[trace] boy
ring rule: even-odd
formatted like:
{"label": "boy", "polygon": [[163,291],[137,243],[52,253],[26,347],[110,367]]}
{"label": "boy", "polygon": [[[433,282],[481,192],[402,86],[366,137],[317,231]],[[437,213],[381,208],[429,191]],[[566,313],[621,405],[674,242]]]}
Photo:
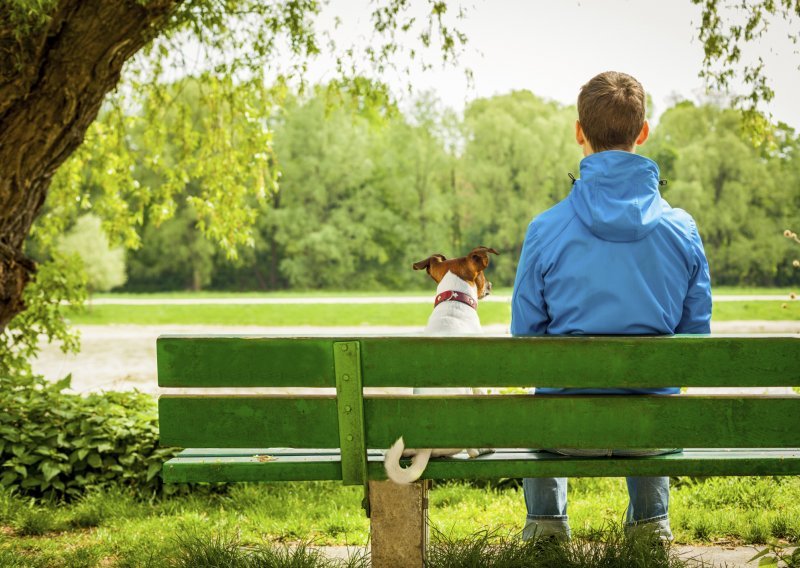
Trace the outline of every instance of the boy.
{"label": "boy", "polygon": [[[584,158],[580,165],[580,176],[566,199],[535,218],[530,224],[524,242],[513,291],[511,335],[601,335],[706,334],[710,332],[711,298],[708,266],[699,234],[691,216],[683,210],[671,208],[659,195],[659,167],[650,159],[634,154],[635,146],[645,143],[650,129],[645,117],[645,92],[634,77],[614,71],[598,74],[581,88],[578,100],[577,143],[583,147]],[[567,511],[567,478],[536,478],[523,480],[527,512],[523,539],[534,535],[570,538]],[[627,481],[630,500],[626,516],[626,528],[641,524],[664,540],[672,540],[668,517],[669,477],[628,477]],[[599,394],[679,394],[679,387],[652,389],[536,389],[536,396],[560,393]],[[621,450],[549,450],[571,455],[621,455]],[[675,450],[650,450],[647,455]]]}

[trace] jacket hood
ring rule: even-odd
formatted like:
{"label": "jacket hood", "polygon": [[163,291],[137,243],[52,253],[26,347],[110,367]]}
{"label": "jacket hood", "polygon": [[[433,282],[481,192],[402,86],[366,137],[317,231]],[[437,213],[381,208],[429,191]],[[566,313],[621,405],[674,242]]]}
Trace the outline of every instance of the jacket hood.
{"label": "jacket hood", "polygon": [[579,218],[594,235],[607,241],[628,242],[642,239],[658,225],[662,216],[662,202],[659,190],[659,170],[657,164],[648,158],[628,152],[611,150],[601,152],[585,157],[580,164],[580,178],[574,183],[570,196],[570,200]]}

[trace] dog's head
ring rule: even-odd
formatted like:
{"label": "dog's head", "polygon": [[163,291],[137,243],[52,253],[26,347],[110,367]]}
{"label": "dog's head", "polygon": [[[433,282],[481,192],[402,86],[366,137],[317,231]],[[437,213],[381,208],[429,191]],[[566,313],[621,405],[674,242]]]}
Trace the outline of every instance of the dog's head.
{"label": "dog's head", "polygon": [[425,270],[434,280],[438,284],[447,273],[451,272],[463,280],[476,287],[479,300],[491,292],[491,283],[484,277],[484,271],[489,265],[489,253],[499,254],[495,249],[482,246],[474,248],[467,256],[448,260],[443,254],[435,254],[412,265],[415,270]]}

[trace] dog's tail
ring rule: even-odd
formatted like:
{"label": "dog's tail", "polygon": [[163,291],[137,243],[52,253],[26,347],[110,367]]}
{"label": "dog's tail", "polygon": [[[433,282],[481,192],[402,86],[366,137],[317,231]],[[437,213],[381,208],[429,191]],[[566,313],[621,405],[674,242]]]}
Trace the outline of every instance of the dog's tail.
{"label": "dog's tail", "polygon": [[384,465],[388,478],[396,483],[403,484],[409,484],[419,479],[427,466],[432,450],[428,449],[418,450],[416,454],[412,457],[411,465],[405,469],[400,466],[400,462],[404,449],[404,442],[401,436],[385,454]]}

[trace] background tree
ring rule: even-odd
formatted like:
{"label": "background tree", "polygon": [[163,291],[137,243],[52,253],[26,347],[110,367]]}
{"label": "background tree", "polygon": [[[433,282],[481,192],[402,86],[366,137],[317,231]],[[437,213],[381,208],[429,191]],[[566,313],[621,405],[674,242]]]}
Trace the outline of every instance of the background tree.
{"label": "background tree", "polygon": [[58,250],[65,255],[77,255],[81,261],[87,289],[89,293],[108,291],[126,283],[125,252],[121,246],[111,247],[107,237],[101,225],[101,221],[96,215],[88,214],[79,218],[76,223],[60,240],[58,244]]}
{"label": "background tree", "polygon": [[158,225],[146,222],[142,232],[142,246],[130,254],[128,263],[129,279],[126,290],[141,292],[163,290],[201,290],[210,283],[213,275],[215,249],[212,243],[207,240],[197,228],[197,215],[190,206],[181,206],[175,216]]}
{"label": "background tree", "polygon": [[796,170],[798,163],[797,138],[790,133],[785,139],[782,150],[770,151],[763,147],[754,147],[742,127],[743,115],[733,110],[684,102],[664,112],[650,142],[643,146],[642,153],[652,156],[662,166],[662,176],[670,182],[661,191],[672,206],[686,208],[696,218],[716,284],[772,285],[786,283],[792,276],[789,270],[791,260],[783,242],[777,238],[796,211],[793,206],[800,195]]}
{"label": "background tree", "polygon": [[470,246],[481,244],[494,247],[502,253],[493,263],[493,276],[498,283],[512,283],[526,228],[533,216],[551,206],[567,195],[571,187],[567,172],[577,172],[580,150],[574,140],[575,108],[544,101],[528,91],[516,91],[509,94],[473,101],[466,110],[464,119],[467,141],[462,161],[463,189],[466,205],[461,212],[465,243]]}
{"label": "background tree", "polygon": [[[177,216],[165,222],[145,215],[142,248],[129,255],[130,291],[206,288],[229,290],[278,289],[397,289],[424,284],[408,265],[433,252],[459,256],[477,243],[492,243],[504,253],[492,267],[492,280],[499,285],[511,285],[525,229],[532,217],[556,203],[571,190],[567,171],[579,175],[580,149],[574,141],[575,107],[545,101],[525,91],[476,100],[460,118],[426,94],[404,109],[354,94],[347,86],[329,84],[286,96],[280,111],[269,111],[272,158],[282,172],[280,186],[273,189],[268,200],[255,201],[256,221],[252,248],[245,247],[235,262],[213,248],[196,230],[198,219],[190,207],[179,205]],[[669,184],[661,190],[672,206],[687,208],[696,217],[712,264],[714,284],[783,285],[797,283],[789,244],[774,236],[794,221],[800,196],[800,157],[797,134],[786,127],[776,128],[773,145],[752,146],[737,110],[684,101],[665,111],[650,139],[638,152],[655,159]],[[189,197],[202,194],[203,178],[192,179],[184,190]],[[142,166],[134,173],[134,181],[146,186],[154,173]],[[168,116],[165,126],[169,131],[181,131],[179,117]],[[198,104],[192,111],[200,118],[210,110]],[[131,144],[142,144],[136,135]],[[233,96],[251,96],[243,91]]]}

